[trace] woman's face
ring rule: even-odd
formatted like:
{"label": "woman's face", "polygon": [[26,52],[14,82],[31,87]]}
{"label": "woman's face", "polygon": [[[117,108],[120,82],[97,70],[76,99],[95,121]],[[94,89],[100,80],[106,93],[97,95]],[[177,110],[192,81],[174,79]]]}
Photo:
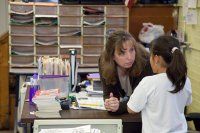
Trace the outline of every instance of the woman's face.
{"label": "woman's face", "polygon": [[115,49],[113,60],[117,63],[119,67],[123,68],[127,69],[125,68],[130,68],[133,64],[135,60],[135,49],[131,41],[127,41],[123,44],[123,48],[119,50],[117,50]]}

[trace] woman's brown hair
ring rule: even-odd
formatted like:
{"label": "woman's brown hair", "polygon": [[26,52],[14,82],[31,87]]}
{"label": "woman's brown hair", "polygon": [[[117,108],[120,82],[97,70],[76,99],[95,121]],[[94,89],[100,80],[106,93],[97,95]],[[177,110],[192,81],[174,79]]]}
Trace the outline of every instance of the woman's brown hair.
{"label": "woman's brown hair", "polygon": [[115,50],[118,50],[123,48],[123,44],[129,41],[132,43],[135,49],[136,54],[135,56],[135,60],[131,68],[127,69],[126,73],[130,76],[139,76],[143,70],[146,64],[149,54],[142,45],[136,42],[136,41],[130,33],[126,31],[120,30],[112,33],[107,39],[105,49],[100,57],[99,68],[102,73],[102,76],[105,80],[107,85],[108,84],[115,84],[117,79],[117,65],[113,59],[114,54]]}

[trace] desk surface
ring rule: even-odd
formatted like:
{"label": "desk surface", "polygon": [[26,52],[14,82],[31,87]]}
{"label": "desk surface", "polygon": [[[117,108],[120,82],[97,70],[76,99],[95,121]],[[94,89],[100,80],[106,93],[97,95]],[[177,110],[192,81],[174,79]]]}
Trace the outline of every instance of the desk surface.
{"label": "desk surface", "polygon": [[[99,110],[90,110],[92,109],[86,110],[74,110],[70,109],[72,110],[64,110],[60,111],[61,117],[62,118],[47,118],[50,119],[122,119],[123,122],[141,122],[141,119],[140,114],[136,115],[126,114],[115,116],[110,115],[107,111]],[[33,123],[35,119],[48,119],[46,118],[39,118],[34,115],[31,115],[30,112],[35,111],[36,111],[36,107],[35,105],[31,105],[25,100],[22,112],[21,118],[21,122],[24,123]],[[29,92],[28,94],[29,89],[27,89],[26,94],[26,99],[28,98]]]}

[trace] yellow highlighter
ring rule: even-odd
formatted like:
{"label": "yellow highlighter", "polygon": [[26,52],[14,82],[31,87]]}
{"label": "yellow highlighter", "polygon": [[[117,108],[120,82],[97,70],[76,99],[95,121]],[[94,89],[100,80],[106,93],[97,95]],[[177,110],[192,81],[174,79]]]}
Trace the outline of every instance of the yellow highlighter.
{"label": "yellow highlighter", "polygon": [[99,104],[91,104],[83,103],[78,105],[83,106],[92,106],[90,107],[94,106],[103,107],[103,105]]}

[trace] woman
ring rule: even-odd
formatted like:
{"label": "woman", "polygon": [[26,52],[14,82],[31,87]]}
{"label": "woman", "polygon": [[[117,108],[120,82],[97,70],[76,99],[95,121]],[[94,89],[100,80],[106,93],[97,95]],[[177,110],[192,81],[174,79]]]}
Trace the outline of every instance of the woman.
{"label": "woman", "polygon": [[130,98],[129,102],[127,103],[128,107],[128,112],[133,114],[142,111],[142,133],[187,133],[187,125],[184,113],[185,106],[189,105],[192,102],[191,87],[190,81],[187,77],[187,69],[186,62],[182,53],[180,49],[179,42],[178,40],[170,36],[162,36],[152,41],[150,51],[151,56],[150,59],[151,66],[154,73],[158,73],[156,75],[152,76],[145,77],[139,84],[134,91]]}
{"label": "woman", "polygon": [[121,30],[113,33],[108,37],[105,49],[102,54],[99,60],[99,70],[102,83],[106,110],[110,112],[112,114],[119,114],[128,113],[127,110],[127,102],[129,98],[135,88],[141,80],[144,77],[148,75],[152,75],[153,73],[150,66],[149,59],[149,55],[148,53],[143,46],[137,43],[130,33]]}

